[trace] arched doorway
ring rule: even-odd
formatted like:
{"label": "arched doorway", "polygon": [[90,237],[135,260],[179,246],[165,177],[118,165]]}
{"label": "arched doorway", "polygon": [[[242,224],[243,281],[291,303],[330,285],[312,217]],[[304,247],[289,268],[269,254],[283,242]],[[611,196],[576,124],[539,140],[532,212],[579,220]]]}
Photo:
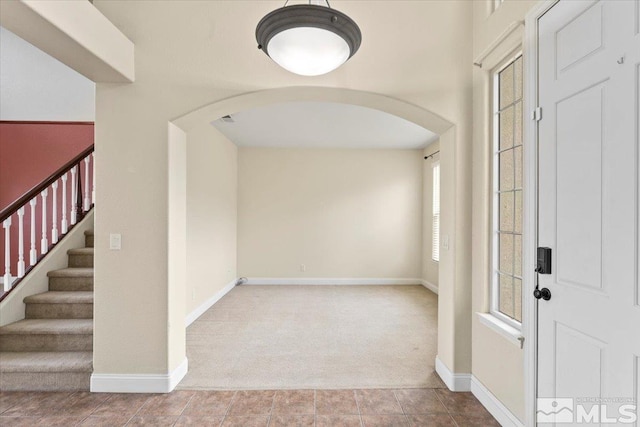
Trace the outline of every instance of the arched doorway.
{"label": "arched doorway", "polygon": [[[443,118],[421,107],[383,95],[347,89],[312,87],[289,87],[248,93],[212,103],[175,119],[170,123],[169,146],[170,188],[172,180],[180,180],[181,174],[185,169],[181,153],[189,145],[185,134],[194,128],[218,119],[223,116],[270,104],[306,101],[319,101],[355,105],[382,111],[404,119],[430,130],[439,135],[444,151],[451,150],[449,142],[454,138],[454,125]],[[178,241],[185,238],[179,234],[185,229],[184,220],[170,215],[170,235]],[[184,286],[179,275],[172,275],[170,271],[170,293],[179,293]],[[171,248],[169,266],[179,265],[184,256],[181,252],[172,253]],[[181,197],[173,201],[170,196],[170,206],[185,202]],[[172,240],[171,236],[169,246],[173,248]],[[178,147],[175,153],[172,147]],[[176,262],[171,258],[175,256]]]}

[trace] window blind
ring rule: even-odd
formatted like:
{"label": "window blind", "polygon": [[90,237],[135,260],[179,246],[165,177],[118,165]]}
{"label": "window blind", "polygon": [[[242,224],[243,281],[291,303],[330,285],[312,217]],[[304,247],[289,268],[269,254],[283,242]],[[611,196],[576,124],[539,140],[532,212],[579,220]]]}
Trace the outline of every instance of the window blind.
{"label": "window blind", "polygon": [[433,205],[432,212],[433,210],[432,225],[432,259],[435,261],[439,261],[440,231],[440,166],[439,162],[434,162],[432,166],[433,170]]}

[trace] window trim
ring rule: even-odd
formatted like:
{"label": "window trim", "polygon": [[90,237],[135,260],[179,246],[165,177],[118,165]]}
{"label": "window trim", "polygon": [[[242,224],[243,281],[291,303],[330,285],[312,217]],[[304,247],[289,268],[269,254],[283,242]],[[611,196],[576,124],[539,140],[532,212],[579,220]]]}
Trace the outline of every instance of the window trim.
{"label": "window trim", "polygon": [[[441,179],[440,160],[434,160],[431,165],[432,169],[432,236],[432,248],[431,261],[438,263],[440,258],[440,225],[441,203],[441,194],[440,190],[441,186]],[[435,213],[436,197],[436,183],[435,174],[437,168],[437,200],[438,210],[437,214]],[[436,237],[434,224],[436,220],[437,215],[438,232]]]}
{"label": "window trim", "polygon": [[[499,178],[498,155],[503,151],[499,147],[500,140],[499,115],[500,110],[499,87],[499,74],[519,58],[524,58],[522,47],[518,47],[515,51],[507,55],[491,72],[490,77],[491,103],[490,107],[491,121],[491,162],[490,166],[491,180],[490,190],[491,204],[491,222],[490,233],[491,255],[489,289],[489,314],[509,326],[519,331],[522,331],[522,323],[500,312],[499,307],[499,250],[499,196]],[[524,86],[522,92],[522,105],[524,108]],[[524,248],[523,244],[521,257],[523,261]],[[523,171],[523,185],[524,183],[524,169]],[[524,192],[521,188],[523,196],[524,203]],[[520,277],[523,284],[524,278]],[[523,123],[524,129],[524,116]]]}

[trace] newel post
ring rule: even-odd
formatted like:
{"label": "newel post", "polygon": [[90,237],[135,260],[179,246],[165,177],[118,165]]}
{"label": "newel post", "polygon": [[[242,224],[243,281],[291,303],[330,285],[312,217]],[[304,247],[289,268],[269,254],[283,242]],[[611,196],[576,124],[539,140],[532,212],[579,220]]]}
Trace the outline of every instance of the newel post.
{"label": "newel post", "polygon": [[76,189],[76,199],[75,204],[76,210],[75,208],[76,214],[76,222],[80,222],[84,216],[83,199],[82,186],[82,182],[80,170],[81,163],[79,161],[77,168],[78,173],[76,175],[77,182]]}

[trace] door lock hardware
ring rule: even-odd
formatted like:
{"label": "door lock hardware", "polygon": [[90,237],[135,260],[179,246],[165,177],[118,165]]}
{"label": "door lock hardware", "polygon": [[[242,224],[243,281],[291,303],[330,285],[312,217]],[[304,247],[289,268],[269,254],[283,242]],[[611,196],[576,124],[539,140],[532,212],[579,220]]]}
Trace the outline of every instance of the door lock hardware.
{"label": "door lock hardware", "polygon": [[551,293],[549,289],[547,288],[544,288],[540,289],[535,289],[533,293],[534,297],[539,300],[542,299],[546,301],[550,300],[551,298]]}
{"label": "door lock hardware", "polygon": [[552,252],[551,248],[545,247],[537,247],[537,262],[535,272],[539,274],[551,274],[552,270]]}

